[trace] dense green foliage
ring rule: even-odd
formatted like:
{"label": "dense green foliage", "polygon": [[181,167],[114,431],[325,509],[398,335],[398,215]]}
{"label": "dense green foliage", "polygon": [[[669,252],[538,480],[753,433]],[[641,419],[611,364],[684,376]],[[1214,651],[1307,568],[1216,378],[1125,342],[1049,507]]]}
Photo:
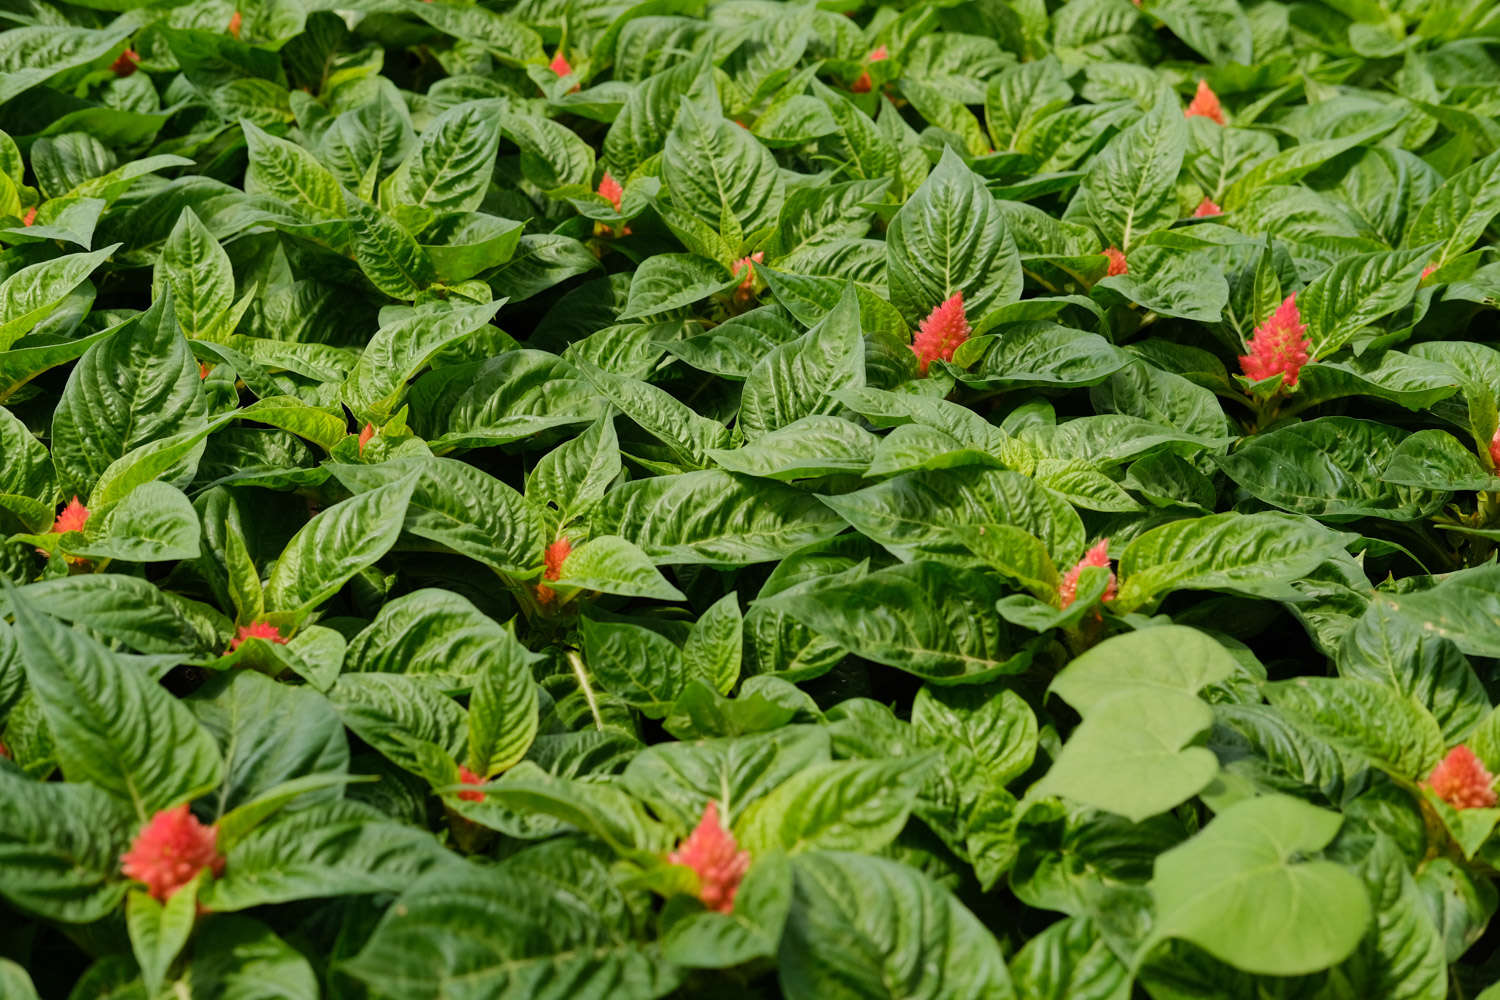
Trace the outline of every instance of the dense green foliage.
{"label": "dense green foliage", "polygon": [[739,1000],[1217,1000],[1493,997],[1500,748],[1500,477],[1500,244],[1500,12],[1490,0],[822,0],[397,0],[194,2],[0,0],[0,998],[216,1000]]}

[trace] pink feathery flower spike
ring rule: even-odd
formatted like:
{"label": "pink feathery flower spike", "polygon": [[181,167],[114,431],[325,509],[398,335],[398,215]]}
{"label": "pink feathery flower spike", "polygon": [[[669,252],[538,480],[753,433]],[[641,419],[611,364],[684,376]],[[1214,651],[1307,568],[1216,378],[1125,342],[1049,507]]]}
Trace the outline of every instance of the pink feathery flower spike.
{"label": "pink feathery flower spike", "polygon": [[73,531],[83,531],[91,512],[83,505],[75,494],[72,499],[56,517],[51,533],[58,534]]}
{"label": "pink feathery flower spike", "polygon": [[1434,264],[1430,264],[1425,267],[1421,273],[1421,280],[1424,281],[1434,273],[1438,269],[1438,265]]}
{"label": "pink feathery flower spike", "polygon": [[1453,748],[1434,769],[1426,783],[1439,797],[1456,809],[1491,807],[1497,805],[1497,796],[1493,787],[1494,777],[1467,746],[1460,745]]}
{"label": "pink feathery flower spike", "polygon": [[[90,511],[79,500],[76,494],[57,516],[49,533],[54,534],[61,534],[72,531],[83,531],[90,515]],[[66,556],[65,560],[69,563],[78,565],[88,561],[82,557]],[[37,553],[44,556],[49,555],[45,549],[37,548]]]}
{"label": "pink feathery flower spike", "polygon": [[[1065,609],[1076,600],[1078,583],[1082,570],[1087,567],[1109,568],[1110,564],[1108,553],[1109,538],[1104,538],[1088,550],[1083,558],[1073,567],[1064,574],[1059,584],[1058,593],[1061,607]],[[1117,582],[1115,574],[1111,572],[1101,601],[1110,601],[1115,597],[1117,590]]]}
{"label": "pink feathery flower spike", "polygon": [[573,72],[571,65],[564,55],[560,48],[554,56],[550,64],[550,69],[559,77],[567,76]]}
{"label": "pink feathery flower spike", "polygon": [[203,826],[185,804],[156,812],[136,837],[130,848],[121,858],[121,871],[128,878],[145,884],[151,896],[163,902],[189,882],[204,868],[210,868],[216,876],[222,873],[226,859],[216,850],[217,826]]}
{"label": "pink feathery flower spike", "polygon": [[263,621],[258,621],[246,626],[240,626],[235,637],[230,644],[229,651],[232,652],[238,649],[242,644],[250,639],[257,638],[278,644],[286,644],[289,640],[280,634],[279,629],[275,626]]}
{"label": "pink feathery flower spike", "polygon": [[1498,428],[1490,442],[1488,450],[1494,466],[1500,470],[1500,430]]}
{"label": "pink feathery flower spike", "polygon": [[238,40],[241,35],[242,15],[237,9],[233,13],[228,23],[227,30],[229,34]]}
{"label": "pink feathery flower spike", "polygon": [[622,212],[622,204],[623,188],[610,172],[606,170],[599,184],[597,193],[609,201],[617,213]]}
{"label": "pink feathery flower spike", "polygon": [[733,264],[731,270],[733,276],[738,276],[744,271],[744,277],[734,294],[736,299],[746,302],[752,295],[754,290],[755,276],[754,264],[763,263],[764,251],[758,251],[748,256],[738,259]]}
{"label": "pink feathery flower spike", "polygon": [[1128,273],[1127,261],[1124,253],[1114,246],[1110,246],[1103,251],[1108,260],[1107,276],[1113,276],[1124,275]]}
{"label": "pink feathery flower spike", "polygon": [[111,65],[110,70],[118,77],[127,77],[131,75],[137,70],[139,62],[139,55],[132,49],[126,47]]}
{"label": "pink feathery flower spike", "polygon": [[961,290],[936,307],[931,312],[920,324],[910,347],[918,358],[920,374],[926,375],[931,362],[935,360],[951,361],[956,348],[970,337],[971,330],[963,304],[963,296]]}
{"label": "pink feathery flower spike", "polygon": [[368,422],[361,431],[358,438],[358,450],[361,455],[369,441],[375,436],[376,432],[372,423]]}
{"label": "pink feathery flower spike", "polygon": [[[463,765],[459,765],[459,772],[460,781],[467,785],[481,785],[485,783],[485,779]],[[484,800],[485,794],[479,791],[468,790],[457,793],[459,798],[467,801],[480,802]]]}
{"label": "pink feathery flower spike", "polygon": [[699,882],[698,897],[708,909],[727,914],[732,912],[737,890],[751,863],[751,853],[739,850],[733,834],[721,825],[716,801],[709,800],[698,826],[666,858],[670,863],[688,866],[697,874]]}
{"label": "pink feathery flower spike", "polygon": [[1193,213],[1193,217],[1198,218],[1202,218],[1218,216],[1222,214],[1222,208],[1208,197],[1204,197]]}
{"label": "pink feathery flower spike", "polygon": [[1204,79],[1200,79],[1195,95],[1185,111],[1185,117],[1199,116],[1208,118],[1221,126],[1226,124],[1221,105],[1217,96]]}
{"label": "pink feathery flower spike", "polygon": [[[568,537],[560,537],[548,546],[544,553],[544,566],[543,579],[553,581],[560,579],[564,562],[572,552],[572,545]],[[537,599],[542,604],[550,603],[556,592],[544,584],[539,584],[536,589]]]}
{"label": "pink feathery flower spike", "polygon": [[34,224],[37,214],[37,209],[34,205],[27,210],[22,220],[23,221],[23,225],[28,227]]}
{"label": "pink feathery flower spike", "polygon": [[870,63],[888,60],[889,56],[887,45],[881,44],[871,51],[866,60]]}
{"label": "pink feathery flower spike", "polygon": [[1266,321],[1256,328],[1248,346],[1248,354],[1239,358],[1243,374],[1252,381],[1260,381],[1278,374],[1284,375],[1284,386],[1295,387],[1301,369],[1309,359],[1310,344],[1296,304],[1294,294],[1288,296]]}

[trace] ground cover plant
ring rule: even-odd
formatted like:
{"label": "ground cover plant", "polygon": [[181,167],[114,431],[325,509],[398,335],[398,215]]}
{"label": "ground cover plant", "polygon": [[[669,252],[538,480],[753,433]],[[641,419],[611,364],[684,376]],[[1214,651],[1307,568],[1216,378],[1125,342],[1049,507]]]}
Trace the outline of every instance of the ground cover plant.
{"label": "ground cover plant", "polygon": [[0,997],[381,1000],[1380,998],[1496,997],[1500,627],[1500,258],[1500,11],[1488,0],[980,0],[896,3],[669,0],[265,0],[259,3],[3,0],[0,39]]}

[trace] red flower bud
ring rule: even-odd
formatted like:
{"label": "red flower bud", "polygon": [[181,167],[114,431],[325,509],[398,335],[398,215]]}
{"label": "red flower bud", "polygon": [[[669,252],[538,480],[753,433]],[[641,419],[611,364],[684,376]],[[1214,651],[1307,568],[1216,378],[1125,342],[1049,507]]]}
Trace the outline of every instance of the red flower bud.
{"label": "red flower bud", "polygon": [[163,902],[189,882],[204,868],[209,868],[217,877],[222,871],[226,860],[216,850],[217,826],[204,826],[190,813],[188,805],[184,804],[156,812],[136,837],[129,850],[121,857],[123,874],[130,879],[144,883],[152,897]]}
{"label": "red flower bud", "polygon": [[[1110,564],[1108,553],[1109,538],[1105,538],[1089,549],[1085,555],[1076,565],[1066,572],[1060,581],[1058,591],[1060,606],[1065,609],[1076,600],[1078,580],[1083,569],[1087,567],[1109,568]],[[1117,590],[1117,582],[1115,574],[1111,571],[1102,600],[1109,601],[1115,597]]]}
{"label": "red flower bud", "polygon": [[727,914],[731,912],[737,890],[751,863],[750,852],[739,850],[735,837],[720,824],[717,802],[710,800],[706,806],[700,824],[667,857],[668,862],[687,866],[697,874],[699,883],[698,897],[708,909]]}
{"label": "red flower bud", "polygon": [[1185,111],[1185,117],[1201,116],[1209,118],[1221,126],[1226,124],[1221,105],[1217,96],[1204,79],[1200,79],[1195,95]]}

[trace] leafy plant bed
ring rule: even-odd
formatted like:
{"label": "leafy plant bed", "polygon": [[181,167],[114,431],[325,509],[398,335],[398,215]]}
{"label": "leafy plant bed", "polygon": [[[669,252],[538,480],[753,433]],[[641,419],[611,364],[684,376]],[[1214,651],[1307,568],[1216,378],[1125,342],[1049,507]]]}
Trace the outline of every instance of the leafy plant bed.
{"label": "leafy plant bed", "polygon": [[1495,947],[1500,565],[1496,216],[1500,214],[1500,10],[1486,0],[971,0],[962,3],[352,0],[342,4],[12,0],[0,14],[0,997],[135,1000],[645,1000],[651,998],[1164,1000],[1500,997]]}

